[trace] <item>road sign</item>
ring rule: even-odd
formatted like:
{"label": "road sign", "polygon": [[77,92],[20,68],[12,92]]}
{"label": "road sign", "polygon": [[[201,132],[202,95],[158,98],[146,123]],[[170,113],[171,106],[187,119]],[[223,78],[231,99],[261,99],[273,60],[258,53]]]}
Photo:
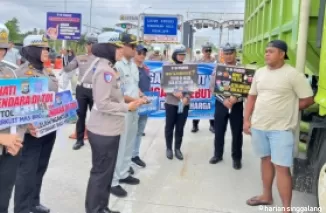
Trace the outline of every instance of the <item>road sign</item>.
{"label": "road sign", "polygon": [[177,42],[178,40],[178,16],[166,15],[146,15],[145,13],[144,17],[143,34],[143,40],[146,42],[165,42],[163,43]]}
{"label": "road sign", "polygon": [[78,13],[66,13],[48,12],[47,14],[46,33],[48,37],[49,38],[53,40],[80,40],[81,36],[81,23],[82,15]]}
{"label": "road sign", "polygon": [[138,19],[139,15],[133,15],[127,14],[124,14],[120,15],[120,21],[138,21]]}

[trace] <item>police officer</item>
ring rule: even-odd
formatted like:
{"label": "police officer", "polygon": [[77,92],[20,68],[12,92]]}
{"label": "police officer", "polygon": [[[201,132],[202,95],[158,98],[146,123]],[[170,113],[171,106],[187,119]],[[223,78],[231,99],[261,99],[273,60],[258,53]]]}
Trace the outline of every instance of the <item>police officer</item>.
{"label": "police officer", "polygon": [[[202,52],[203,56],[198,60],[196,60],[193,62],[200,63],[213,63],[216,61],[214,57],[211,56],[212,50],[212,44],[208,42],[203,45],[202,46]],[[198,132],[199,129],[198,126],[200,120],[193,119],[193,126],[191,132],[195,133]],[[214,132],[214,119],[210,119],[209,121],[210,125],[209,129],[213,134]]]}
{"label": "police officer", "polygon": [[[22,146],[22,140],[27,127],[27,125],[20,125],[16,127],[7,128],[0,131],[0,213],[8,213],[9,203],[15,181],[17,168],[19,163],[19,156],[20,150]],[[8,43],[9,31],[4,24],[0,23],[0,61],[2,61],[7,51],[10,47],[10,44]],[[14,71],[8,68],[4,67],[0,67],[0,79],[7,79],[16,78],[17,76]]]}
{"label": "police officer", "polygon": [[88,124],[88,129],[89,141],[91,146],[93,163],[88,184],[86,199],[86,213],[117,213],[119,212],[109,210],[108,207],[110,193],[108,189],[111,185],[118,152],[120,136],[124,129],[125,121],[125,116],[128,111],[135,111],[139,104],[136,102],[125,103],[121,88],[121,84],[119,74],[113,67],[116,61],[121,59],[121,50],[123,46],[118,33],[114,32],[106,32],[99,35],[99,43],[92,46],[92,50],[93,54],[100,58],[94,70],[93,83],[93,88],[94,106],[91,112]]}
{"label": "police officer", "polygon": [[[79,68],[79,72],[77,85],[76,90],[76,97],[78,104],[78,108],[77,112],[78,118],[76,125],[76,134],[77,140],[73,147],[74,151],[80,149],[84,144],[85,135],[85,124],[87,113],[87,109],[91,109],[93,105],[92,88],[93,87],[92,82],[92,70],[95,64],[99,59],[92,54],[91,49],[93,44],[97,42],[97,34],[90,34],[86,36],[87,45],[86,46],[87,51],[87,55],[81,55],[76,57],[66,66],[62,69],[66,72],[70,72],[78,68]],[[73,135],[69,138],[74,138],[75,135]]]}
{"label": "police officer", "polygon": [[[29,125],[23,143],[22,155],[20,160],[20,164],[18,168],[15,188],[14,199],[15,203],[14,210],[15,213],[27,213],[31,212],[36,213],[46,213],[51,211],[40,203],[40,195],[43,177],[47,169],[52,151],[56,138],[56,131],[50,133],[39,138],[35,137],[35,128],[33,125]],[[49,80],[49,91],[58,92],[58,82],[51,68],[44,68],[43,63],[49,59],[49,46],[46,37],[42,35],[28,35],[23,42],[23,47],[21,51],[23,57],[28,61],[15,71],[18,76],[31,77],[47,77]]]}
{"label": "police officer", "polygon": [[[223,157],[225,136],[226,131],[228,122],[230,119],[230,124],[232,135],[232,151],[233,165],[234,169],[241,169],[242,165],[241,162],[242,156],[243,134],[242,136],[243,120],[243,102],[242,98],[237,98],[233,96],[229,97],[225,97],[219,94],[216,98],[215,115],[215,139],[214,143],[215,147],[214,156],[210,160],[210,164],[215,164],[222,161]],[[236,47],[227,44],[223,49],[224,61],[225,59],[225,65],[231,65],[233,66],[238,65],[236,59]],[[214,92],[215,82],[215,77],[216,73],[214,71],[210,83],[212,93]]]}
{"label": "police officer", "polygon": [[[132,111],[127,113],[125,119],[125,130],[121,135],[117,161],[115,170],[111,189],[111,193],[118,197],[123,197],[127,196],[127,192],[118,184],[121,183],[133,185],[136,185],[140,183],[139,179],[132,177],[129,171],[130,171],[131,162],[134,143],[137,134],[138,126],[138,121],[139,117],[137,112]],[[146,103],[147,101],[146,97],[140,98],[141,92],[139,88],[139,72],[137,66],[132,59],[136,53],[136,47],[138,43],[136,36],[122,32],[121,36],[121,40],[124,44],[123,51],[123,56],[122,60],[117,62],[115,65],[116,68],[119,73],[121,79],[124,97],[126,103],[137,101],[142,104]]]}
{"label": "police officer", "polygon": [[[183,160],[183,155],[180,149],[181,147],[184,130],[184,126],[185,126],[188,115],[190,100],[190,93],[175,92],[177,93],[167,93],[166,98],[165,106],[166,114],[165,135],[166,143],[166,155],[168,159],[173,159],[173,153],[172,149],[173,139],[173,133],[175,128],[175,142],[174,147],[175,155],[179,160]],[[182,45],[178,45],[175,49],[172,55],[173,64],[183,64],[186,56],[186,48]],[[179,107],[180,103],[182,106],[182,111],[179,112]]]}

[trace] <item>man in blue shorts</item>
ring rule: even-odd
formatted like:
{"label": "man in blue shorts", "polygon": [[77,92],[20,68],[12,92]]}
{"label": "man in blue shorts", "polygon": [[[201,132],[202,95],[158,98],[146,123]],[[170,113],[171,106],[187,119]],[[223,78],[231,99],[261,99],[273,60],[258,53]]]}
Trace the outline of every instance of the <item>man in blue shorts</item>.
{"label": "man in blue shorts", "polygon": [[293,153],[295,142],[294,133],[298,120],[299,110],[303,110],[313,104],[313,92],[306,77],[291,66],[284,63],[287,58],[287,46],[285,42],[280,40],[275,40],[268,43],[265,53],[265,60],[266,66],[257,70],[253,80],[245,108],[244,123],[243,129],[246,134],[251,134],[253,147],[256,153],[261,159],[261,163],[263,186],[263,194],[249,199],[246,203],[251,206],[264,205],[269,205],[273,204],[272,187],[275,172],[276,174],[278,189],[284,209],[291,207],[292,193],[292,180],[290,170],[293,159]]}

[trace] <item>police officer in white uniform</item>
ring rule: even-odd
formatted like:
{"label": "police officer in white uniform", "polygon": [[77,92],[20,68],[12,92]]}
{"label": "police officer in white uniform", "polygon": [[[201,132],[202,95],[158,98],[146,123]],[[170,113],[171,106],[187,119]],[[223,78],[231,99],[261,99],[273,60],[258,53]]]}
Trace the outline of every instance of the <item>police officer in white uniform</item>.
{"label": "police officer in white uniform", "polygon": [[[121,136],[120,141],[118,156],[117,162],[111,189],[111,193],[119,197],[123,197],[127,196],[127,192],[118,184],[120,183],[128,184],[132,185],[136,185],[140,183],[139,179],[132,177],[129,171],[130,171],[131,162],[134,143],[137,134],[138,126],[137,126],[139,117],[138,112],[128,112],[126,116],[126,125],[125,130]],[[147,102],[146,97],[139,98],[141,93],[139,87],[139,72],[137,66],[132,59],[136,53],[136,47],[138,43],[136,36],[122,32],[121,36],[121,40],[124,44],[123,51],[123,56],[122,60],[116,63],[115,66],[120,75],[125,101],[127,103],[134,101],[138,101],[141,105]]]}
{"label": "police officer in white uniform", "polygon": [[[233,168],[237,170],[242,169],[242,162],[241,164],[242,157],[243,135],[243,98],[237,98],[233,96],[227,97],[220,95],[216,95],[215,114],[215,128],[214,151],[214,156],[208,161],[212,164],[218,163],[223,160],[224,147],[225,135],[227,128],[228,120],[230,120],[230,124],[232,135],[232,150]],[[236,47],[229,44],[227,44],[223,49],[224,60],[226,65],[234,66],[238,65],[236,58]],[[214,92],[215,82],[215,78],[216,72],[212,72],[212,77],[210,83],[211,92]]]}
{"label": "police officer in white uniform", "polygon": [[[40,196],[43,177],[47,169],[52,151],[56,138],[56,131],[50,133],[39,138],[35,137],[35,126],[29,125],[28,130],[25,135],[23,143],[22,155],[20,160],[20,164],[18,168],[15,188],[14,199],[15,203],[14,210],[15,213],[47,213],[51,211],[40,203]],[[46,37],[42,35],[28,35],[24,40],[24,45],[21,51],[22,55],[27,61],[18,69],[16,71],[17,76],[32,77],[47,77],[49,80],[49,91],[58,92],[58,82],[51,68],[44,68],[43,63],[49,59],[49,46]]]}
{"label": "police officer in white uniform", "polygon": [[86,199],[86,213],[119,213],[108,209],[110,191],[108,191],[111,185],[118,152],[120,136],[124,130],[125,124],[125,116],[128,111],[135,111],[139,104],[136,102],[125,103],[123,94],[121,88],[121,84],[119,75],[113,67],[117,60],[121,59],[121,50],[123,46],[118,33],[114,32],[106,32],[99,35],[99,43],[92,46],[92,50],[93,54],[100,58],[94,70],[93,79],[93,89],[94,105],[88,123],[88,129],[89,141],[91,146],[93,163],[88,184]]}
{"label": "police officer in white uniform", "polygon": [[78,68],[79,68],[79,72],[77,85],[76,90],[76,97],[78,104],[78,108],[77,112],[78,118],[76,125],[76,134],[77,140],[73,147],[74,150],[78,150],[84,145],[85,129],[85,125],[87,113],[87,109],[91,109],[93,105],[92,88],[93,87],[92,80],[93,69],[95,64],[99,59],[91,53],[91,49],[93,44],[97,43],[97,34],[91,34],[86,35],[86,41],[87,43],[86,48],[88,53],[85,55],[81,55],[74,58],[68,65],[64,66],[63,70],[66,72],[71,72]]}
{"label": "police officer in white uniform", "polygon": [[[202,46],[202,53],[203,55],[199,60],[195,59],[194,62],[197,63],[213,63],[216,61],[214,57],[211,56],[212,50],[213,45],[210,43],[208,42],[203,45]],[[191,132],[195,133],[198,132],[199,128],[198,126],[200,120],[194,119],[193,122],[193,126]],[[210,125],[209,130],[213,133],[215,132],[214,125],[214,119],[210,119],[209,121]]]}
{"label": "police officer in white uniform", "polygon": [[[20,157],[19,152],[22,146],[22,141],[24,137],[25,132],[27,128],[27,125],[20,125],[16,127],[7,128],[0,131],[0,213],[8,213],[9,203],[15,181],[17,168],[18,166]],[[8,49],[10,48],[10,44],[8,43],[9,31],[4,24],[0,23],[0,62],[4,57]],[[10,79],[20,77],[16,75],[14,71],[6,67],[0,66],[0,79]]]}

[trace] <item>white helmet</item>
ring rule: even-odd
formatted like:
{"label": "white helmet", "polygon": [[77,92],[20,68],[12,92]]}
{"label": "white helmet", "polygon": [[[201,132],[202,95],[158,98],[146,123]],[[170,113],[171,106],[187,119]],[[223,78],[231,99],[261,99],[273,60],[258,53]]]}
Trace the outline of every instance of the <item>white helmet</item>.
{"label": "white helmet", "polygon": [[154,49],[155,52],[160,52],[161,48],[157,46],[155,46]]}
{"label": "white helmet", "polygon": [[121,40],[120,34],[117,32],[105,32],[100,34],[99,34],[97,38],[98,39],[98,43],[110,43],[122,48],[123,44]]}

